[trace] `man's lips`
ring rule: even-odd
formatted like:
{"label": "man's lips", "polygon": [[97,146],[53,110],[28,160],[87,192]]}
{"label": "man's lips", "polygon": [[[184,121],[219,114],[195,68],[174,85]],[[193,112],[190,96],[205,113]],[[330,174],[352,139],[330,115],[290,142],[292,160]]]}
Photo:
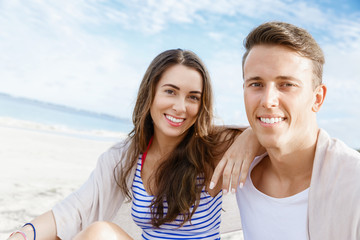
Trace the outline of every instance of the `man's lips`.
{"label": "man's lips", "polygon": [[259,117],[259,120],[264,123],[268,124],[272,124],[281,122],[285,120],[285,118],[281,117]]}

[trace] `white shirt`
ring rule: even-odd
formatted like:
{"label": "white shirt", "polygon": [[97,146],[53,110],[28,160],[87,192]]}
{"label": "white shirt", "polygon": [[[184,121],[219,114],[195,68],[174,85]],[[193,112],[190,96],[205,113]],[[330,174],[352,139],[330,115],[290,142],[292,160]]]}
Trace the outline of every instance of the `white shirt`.
{"label": "white shirt", "polygon": [[251,167],[245,184],[242,189],[239,188],[236,194],[238,205],[240,212],[244,236],[245,240],[269,240],[273,239],[280,240],[307,240],[307,218],[308,196],[309,188],[292,196],[284,198],[277,198],[271,197],[261,192],[254,186],[250,176],[252,170],[262,159],[266,154],[255,159]]}

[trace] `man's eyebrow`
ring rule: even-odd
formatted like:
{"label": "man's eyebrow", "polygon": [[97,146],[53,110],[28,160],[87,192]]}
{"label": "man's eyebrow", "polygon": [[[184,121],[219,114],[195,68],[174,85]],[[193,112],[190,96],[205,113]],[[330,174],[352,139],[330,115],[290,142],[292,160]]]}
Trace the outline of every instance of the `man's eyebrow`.
{"label": "man's eyebrow", "polygon": [[[177,90],[181,90],[180,89],[178,86],[171,84],[165,84],[160,87],[171,87]],[[198,94],[202,94],[202,92],[200,91],[198,91],[194,90],[196,91],[191,91],[188,93]]]}
{"label": "man's eyebrow", "polygon": [[287,75],[283,76],[277,76],[276,79],[283,80],[291,80],[300,81],[300,80],[296,78],[291,76],[285,76]]}
{"label": "man's eyebrow", "polygon": [[262,78],[258,76],[253,76],[255,77],[250,77],[245,79],[244,81],[246,82],[247,81],[258,80],[262,80]]}
{"label": "man's eyebrow", "polygon": [[[278,76],[274,79],[281,80],[291,80],[300,81],[300,80],[296,78],[291,76],[281,75],[282,76]],[[244,80],[245,81],[259,80],[263,80],[262,78],[258,76],[253,76],[255,77],[250,77]]]}

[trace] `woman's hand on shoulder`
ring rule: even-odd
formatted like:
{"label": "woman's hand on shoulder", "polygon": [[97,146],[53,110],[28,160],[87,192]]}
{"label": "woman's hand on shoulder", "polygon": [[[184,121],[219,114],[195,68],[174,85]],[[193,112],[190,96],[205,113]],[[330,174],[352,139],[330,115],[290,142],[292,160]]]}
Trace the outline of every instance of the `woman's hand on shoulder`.
{"label": "woman's hand on shoulder", "polygon": [[240,135],[236,137],[233,143],[225,153],[222,158],[217,165],[212,176],[209,188],[212,189],[219,184],[217,183],[222,180],[222,185],[223,193],[226,194],[229,190],[231,185],[231,192],[235,194],[237,187],[238,183],[241,189],[244,184],[251,164],[255,157],[265,152],[265,150],[260,144],[253,130],[249,127],[243,131]]}

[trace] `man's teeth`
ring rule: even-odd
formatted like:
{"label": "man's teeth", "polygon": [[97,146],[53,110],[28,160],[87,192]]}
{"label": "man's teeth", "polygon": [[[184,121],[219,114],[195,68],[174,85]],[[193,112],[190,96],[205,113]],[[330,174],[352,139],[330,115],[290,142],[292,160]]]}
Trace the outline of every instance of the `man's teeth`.
{"label": "man's teeth", "polygon": [[265,123],[271,124],[280,122],[284,120],[283,118],[260,118],[261,121]]}
{"label": "man's teeth", "polygon": [[178,119],[171,116],[165,115],[167,119],[168,119],[173,122],[178,123],[182,122],[185,120],[183,119]]}

